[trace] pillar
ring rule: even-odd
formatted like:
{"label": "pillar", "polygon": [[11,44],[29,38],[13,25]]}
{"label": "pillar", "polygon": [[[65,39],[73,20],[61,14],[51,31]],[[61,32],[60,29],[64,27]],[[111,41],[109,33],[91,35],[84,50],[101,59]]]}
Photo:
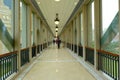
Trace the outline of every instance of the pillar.
{"label": "pillar", "polygon": [[94,60],[95,63],[94,68],[98,69],[98,55],[96,50],[99,49],[100,49],[100,44],[101,30],[101,19],[102,21],[101,16],[100,5],[100,1],[102,0],[94,0],[94,12],[95,18],[94,16],[95,24],[94,22],[95,30],[94,34],[95,36],[95,54],[94,52],[95,60],[94,58],[95,62]]}
{"label": "pillar", "polygon": [[27,47],[29,47],[29,60],[31,63],[32,55],[32,47],[31,38],[32,34],[30,33],[32,32],[31,29],[32,31],[31,27],[32,29],[31,24],[31,16],[32,12],[31,11],[30,6],[27,6],[27,39],[28,37],[27,42]]}
{"label": "pillar", "polygon": [[86,5],[84,5],[83,8],[83,24],[82,22],[83,26],[82,24],[83,28],[83,58],[85,61],[86,57],[85,46],[87,46],[87,37],[88,39],[87,34],[88,36],[87,31],[87,12],[86,8],[87,10]]}
{"label": "pillar", "polygon": [[77,16],[76,23],[77,35],[77,56],[79,54],[79,50],[80,42],[80,22],[79,13]]}
{"label": "pillar", "polygon": [[15,44],[14,47],[15,45],[15,50],[19,51],[18,52],[17,55],[18,53],[17,60],[17,67],[19,72],[21,65],[20,67],[21,63],[20,65],[21,62],[20,57],[21,59],[20,52],[20,7],[18,6],[20,2],[20,0],[14,0],[15,4],[15,13],[16,15],[14,17],[14,22],[15,20],[14,27],[14,32],[15,30],[14,35]]}

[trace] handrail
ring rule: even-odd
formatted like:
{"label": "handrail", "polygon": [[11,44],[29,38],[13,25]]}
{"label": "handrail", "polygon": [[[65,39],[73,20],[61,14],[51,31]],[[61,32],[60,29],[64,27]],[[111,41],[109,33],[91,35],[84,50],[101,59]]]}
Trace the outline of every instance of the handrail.
{"label": "handrail", "polygon": [[28,48],[25,48],[21,49],[21,52],[23,50],[30,49]]}
{"label": "handrail", "polygon": [[118,57],[120,55],[116,54],[103,50],[97,50],[97,52],[102,52],[104,54],[108,54],[112,56]]}
{"label": "handrail", "polygon": [[35,47],[37,46],[32,46],[32,48]]}
{"label": "handrail", "polygon": [[[108,54],[112,56],[120,56],[118,54],[114,54],[114,53],[103,50],[101,50],[97,49],[97,52],[101,52],[105,54]],[[87,48],[91,50],[94,50],[94,48],[89,47],[85,46],[85,48]]]}
{"label": "handrail", "polygon": [[119,55],[117,54],[113,54],[113,53],[102,50],[97,50],[98,52],[98,69],[107,74],[115,80],[118,80],[119,78]]}
{"label": "handrail", "polygon": [[89,47],[85,47],[86,53],[86,61],[87,61],[94,65],[94,48]]}
{"label": "handrail", "polygon": [[29,48],[23,48],[25,49],[21,49],[21,66],[22,66],[29,62]]}
{"label": "handrail", "polygon": [[80,47],[84,47],[82,45],[78,45]]}
{"label": "handrail", "polygon": [[8,77],[15,72],[17,72],[17,51],[13,51],[15,52],[12,52],[0,55],[0,80],[4,80]]}
{"label": "handrail", "polygon": [[12,54],[17,54],[18,51],[13,51],[15,52],[10,52],[2,54],[0,54],[0,58],[11,55]]}
{"label": "handrail", "polygon": [[84,47],[91,50],[93,50],[95,49],[87,46]]}

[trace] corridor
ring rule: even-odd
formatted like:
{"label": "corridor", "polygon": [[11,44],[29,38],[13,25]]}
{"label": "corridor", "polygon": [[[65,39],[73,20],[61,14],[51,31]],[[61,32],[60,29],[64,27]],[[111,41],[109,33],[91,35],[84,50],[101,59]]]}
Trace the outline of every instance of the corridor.
{"label": "corridor", "polygon": [[15,79],[18,80],[97,80],[91,75],[93,74],[91,74],[79,63],[77,59],[76,59],[71,55],[69,50],[65,48],[63,48],[57,49],[56,46],[52,46],[50,47],[43,51],[43,52],[31,65],[26,71],[23,71],[22,75],[18,76],[19,77]]}
{"label": "corridor", "polygon": [[[0,0],[0,80],[120,80],[120,15],[120,0]],[[57,44],[62,43],[60,49],[57,49]]]}

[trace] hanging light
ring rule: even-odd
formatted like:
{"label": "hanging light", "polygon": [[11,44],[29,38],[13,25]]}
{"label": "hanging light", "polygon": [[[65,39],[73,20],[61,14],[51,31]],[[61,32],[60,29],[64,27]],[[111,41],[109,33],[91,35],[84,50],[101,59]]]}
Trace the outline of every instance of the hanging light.
{"label": "hanging light", "polygon": [[56,26],[56,30],[58,31],[58,26]]}
{"label": "hanging light", "polygon": [[58,30],[55,31],[58,32]]}
{"label": "hanging light", "polygon": [[58,31],[58,28],[55,29]]}
{"label": "hanging light", "polygon": [[58,25],[59,24],[58,13],[56,13],[55,25],[56,23]]}
{"label": "hanging light", "polygon": [[61,0],[56,0],[54,1],[59,2]]}

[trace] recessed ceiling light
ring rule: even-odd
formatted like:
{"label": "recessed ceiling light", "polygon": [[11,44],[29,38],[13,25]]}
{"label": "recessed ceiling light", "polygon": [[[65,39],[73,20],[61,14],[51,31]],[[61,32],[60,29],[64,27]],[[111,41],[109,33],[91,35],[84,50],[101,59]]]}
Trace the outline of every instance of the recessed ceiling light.
{"label": "recessed ceiling light", "polygon": [[76,5],[77,5],[77,2],[73,3]]}
{"label": "recessed ceiling light", "polygon": [[40,4],[40,2],[37,3]]}
{"label": "recessed ceiling light", "polygon": [[20,2],[20,7],[22,7],[22,2]]}
{"label": "recessed ceiling light", "polygon": [[56,0],[54,1],[59,2],[61,0]]}

